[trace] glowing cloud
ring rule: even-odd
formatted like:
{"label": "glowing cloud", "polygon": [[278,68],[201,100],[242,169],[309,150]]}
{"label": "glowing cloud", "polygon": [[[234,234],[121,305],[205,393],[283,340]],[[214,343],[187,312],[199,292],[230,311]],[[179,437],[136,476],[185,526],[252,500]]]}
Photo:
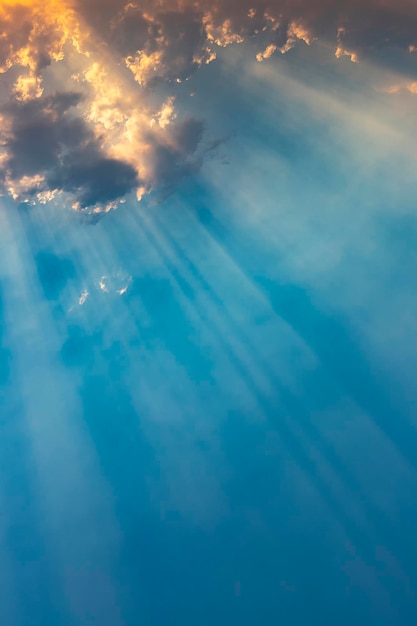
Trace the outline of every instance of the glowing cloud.
{"label": "glowing cloud", "polygon": [[[115,207],[129,193],[135,193],[138,199],[156,188],[174,186],[178,180],[196,169],[201,161],[198,151],[203,131],[202,122],[182,117],[176,109],[174,93],[156,89],[159,83],[176,84],[185,80],[200,67],[215,60],[219,48],[258,38],[257,61],[265,61],[277,51],[285,54],[300,41],[309,45],[318,38],[331,43],[338,58],[346,56],[356,63],[365,55],[391,46],[412,54],[417,45],[417,9],[412,3],[375,0],[333,3],[328,0],[259,1],[247,0],[165,0],[160,2],[115,0],[69,0],[62,2],[51,0],[9,0],[0,2],[0,67],[3,96],[0,100],[1,190],[19,202],[47,202],[64,193],[73,209],[101,213]],[[149,97],[149,88],[154,89],[153,98]]]}

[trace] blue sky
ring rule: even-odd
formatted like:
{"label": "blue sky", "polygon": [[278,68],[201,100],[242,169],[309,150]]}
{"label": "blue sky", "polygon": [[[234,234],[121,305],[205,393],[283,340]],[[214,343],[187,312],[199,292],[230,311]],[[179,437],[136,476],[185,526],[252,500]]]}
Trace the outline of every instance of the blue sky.
{"label": "blue sky", "polygon": [[[270,2],[265,31],[255,38],[234,3],[215,2],[211,14],[201,1],[205,38],[194,40],[199,18],[182,11],[156,14],[108,0],[100,21],[91,7],[75,2],[56,10],[65,24],[80,14],[79,46],[88,46],[87,25],[92,29],[90,56],[82,56],[67,38],[60,58],[55,25],[34,2],[18,8],[49,27],[48,38],[38,40],[35,26],[24,55],[11,45],[2,106],[2,175],[0,269],[0,555],[0,613],[4,626],[143,626],[352,624],[412,626],[417,615],[415,526],[417,521],[416,342],[415,108],[413,32],[400,23],[414,24],[415,9],[369,2],[368,13],[353,12],[335,43],[321,2],[314,12],[292,4],[284,40],[277,2]],[[163,33],[156,48],[129,41],[145,20]],[[13,41],[23,37],[15,24],[14,2],[0,14]],[[186,65],[187,36],[204,56]],[[76,71],[84,76],[79,97],[69,79]],[[100,45],[110,23],[109,53]],[[276,48],[261,62],[255,58],[271,44]],[[114,50],[123,52],[126,68],[115,62]]]}

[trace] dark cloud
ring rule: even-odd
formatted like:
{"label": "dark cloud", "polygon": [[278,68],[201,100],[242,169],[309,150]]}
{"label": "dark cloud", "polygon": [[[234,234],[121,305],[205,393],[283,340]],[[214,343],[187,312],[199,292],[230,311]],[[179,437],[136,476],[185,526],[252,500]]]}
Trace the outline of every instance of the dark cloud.
{"label": "dark cloud", "polygon": [[136,170],[128,163],[108,157],[101,147],[98,140],[82,119],[71,112],[81,101],[81,95],[76,93],[58,93],[51,96],[23,102],[11,102],[2,109],[7,123],[7,131],[3,133],[3,143],[6,153],[3,184],[18,185],[23,181],[28,180],[26,188],[22,190],[29,198],[44,191],[61,191],[70,193],[75,204],[82,208],[106,204],[121,198],[138,185]]}
{"label": "dark cloud", "polygon": [[104,156],[96,144],[92,142],[86,146],[82,146],[63,159],[61,167],[51,172],[48,177],[49,186],[75,195],[78,205],[82,209],[97,205],[105,205],[113,201],[123,198],[128,192],[137,187],[138,183],[137,174],[134,168],[126,162]]}
{"label": "dark cloud", "polygon": [[2,139],[6,157],[3,164],[1,183],[4,191],[10,188],[17,199],[31,201],[44,192],[64,192],[69,194],[74,207],[80,210],[102,210],[111,203],[118,201],[141,184],[149,191],[158,187],[172,188],[185,176],[196,170],[200,161],[195,155],[203,134],[204,127],[202,122],[191,118],[172,123],[166,132],[150,132],[146,138],[148,175],[146,181],[140,181],[135,168],[128,162],[109,156],[100,145],[100,139],[93,134],[91,129],[78,113],[77,106],[84,100],[80,94],[68,92],[22,102],[11,101],[1,109],[6,123]]}
{"label": "dark cloud", "polygon": [[88,130],[80,119],[71,117],[67,115],[69,109],[78,104],[81,98],[80,94],[69,93],[55,95],[47,98],[31,100],[27,102],[12,102],[2,108],[9,126],[9,130],[3,140],[8,157],[4,165],[13,179],[43,174],[56,167],[60,160],[61,153],[65,150],[70,152],[87,140],[88,136]]}
{"label": "dark cloud", "polygon": [[98,4],[96,0],[90,3],[77,2],[77,8],[97,31],[109,41],[115,51],[123,56],[160,54],[159,60],[152,65],[152,72],[144,72],[143,82],[151,82],[157,77],[170,79],[187,77],[200,65],[208,59],[217,46],[245,40],[263,32],[262,41],[285,50],[293,45],[302,32],[310,39],[317,38],[324,39],[342,52],[348,51],[357,56],[372,53],[375,49],[393,46],[408,50],[410,46],[417,46],[417,5],[407,0],[364,0],[235,0],[166,0],[157,3],[144,0],[136,3],[117,0],[106,0],[104,12],[107,20],[97,17]]}
{"label": "dark cloud", "polygon": [[173,188],[185,177],[197,171],[201,162],[200,158],[195,155],[203,135],[204,127],[202,121],[190,118],[174,126],[171,132],[169,144],[164,144],[153,140],[151,161],[152,163],[152,177],[151,184],[153,189],[163,188],[164,192]]}
{"label": "dark cloud", "polygon": [[[91,15],[91,6],[87,13],[92,25],[110,44],[113,50],[131,63],[144,59],[143,80],[138,80],[142,83],[152,84],[158,78],[170,80],[187,78],[210,56],[206,32],[202,21],[202,14],[192,6],[171,10],[168,2],[164,11],[164,3],[146,10],[143,4],[136,6],[130,4],[124,9],[115,3],[112,18],[104,22]],[[147,64],[147,58],[153,59]],[[119,6],[119,13],[115,10]]]}
{"label": "dark cloud", "polygon": [[194,118],[190,118],[174,126],[173,131],[173,136],[175,143],[176,150],[184,159],[195,152],[202,138],[204,130],[204,125],[202,121]]}
{"label": "dark cloud", "polygon": [[359,6],[343,15],[339,25],[343,30],[340,35],[340,40],[346,48],[355,52],[359,55],[372,54],[377,51],[392,47],[406,49],[417,44],[417,15],[415,11],[404,14],[397,5],[393,4],[389,6]]}
{"label": "dark cloud", "polygon": [[161,53],[161,66],[164,78],[172,79],[176,78],[183,79],[189,76],[208,56],[206,48],[206,38],[200,15],[192,9],[180,11],[172,11],[159,13],[154,17],[157,30],[157,35],[153,47]]}

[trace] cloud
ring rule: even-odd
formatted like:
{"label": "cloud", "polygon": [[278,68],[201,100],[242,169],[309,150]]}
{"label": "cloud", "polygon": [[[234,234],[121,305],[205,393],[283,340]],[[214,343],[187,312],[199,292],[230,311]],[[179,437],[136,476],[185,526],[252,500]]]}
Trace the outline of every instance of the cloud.
{"label": "cloud", "polygon": [[140,2],[106,1],[104,10],[105,20],[97,17],[100,4],[97,0],[87,3],[75,1],[76,9],[99,35],[106,38],[123,59],[142,85],[156,78],[181,79],[191,74],[198,66],[215,58],[216,47],[242,42],[261,33],[267,55],[260,53],[259,59],[268,57],[273,50],[288,51],[299,39],[309,43],[315,38],[323,39],[332,44],[338,57],[346,53],[353,59],[379,48],[397,47],[409,50],[417,45],[417,7],[407,0],[341,0],[336,3],[332,0],[167,0],[157,3],[144,0]]}
{"label": "cloud", "polygon": [[83,209],[100,205],[106,206],[122,197],[137,185],[137,175],[135,169],[127,163],[107,156],[96,138],[83,120],[79,117],[71,115],[71,110],[78,105],[82,98],[79,93],[58,93],[52,96],[43,97],[25,102],[13,102],[3,107],[2,130],[2,143],[5,149],[3,161],[3,187],[13,196],[20,200],[36,198],[42,201],[46,194],[54,194],[58,192],[68,192],[73,199],[74,207]]}
{"label": "cloud", "polygon": [[203,65],[212,62],[220,48],[258,37],[257,60],[264,61],[279,51],[285,54],[300,41],[310,45],[316,38],[331,45],[337,57],[346,56],[356,62],[367,56],[384,58],[386,49],[401,50],[410,57],[417,48],[417,6],[407,0],[342,0],[336,3],[332,0],[166,0],[160,2],[115,0],[5,0],[0,7],[0,70],[4,84],[1,109],[1,188],[18,201],[47,202],[60,193],[69,195],[72,208],[92,212],[107,211],[134,190],[138,198],[157,189],[174,187],[182,178],[198,169],[202,158],[200,147],[204,127],[201,121],[189,119],[177,112],[173,86],[187,79]]}
{"label": "cloud", "polygon": [[154,143],[152,153],[152,183],[155,188],[163,188],[166,190],[172,188],[177,182],[197,169],[200,162],[193,157],[202,137],[204,128],[203,123],[199,120],[189,119],[175,126],[172,130],[169,143],[163,144],[156,142]]}

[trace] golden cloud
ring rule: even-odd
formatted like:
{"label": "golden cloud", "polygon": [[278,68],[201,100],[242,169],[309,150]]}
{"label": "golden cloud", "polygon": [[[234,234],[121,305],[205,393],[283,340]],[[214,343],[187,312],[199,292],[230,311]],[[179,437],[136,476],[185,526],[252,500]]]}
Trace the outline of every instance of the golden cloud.
{"label": "golden cloud", "polygon": [[333,40],[336,57],[347,56],[356,63],[368,48],[373,50],[392,45],[413,53],[417,45],[417,9],[407,2],[343,0],[336,5],[329,0],[264,0],[164,0],[160,2],[115,0],[3,0],[0,4],[0,70],[3,80],[0,133],[1,189],[19,201],[46,202],[58,194],[67,194],[73,207],[84,210],[104,211],[115,206],[122,197],[133,191],[139,198],[158,186],[170,185],[198,165],[197,149],[202,133],[202,123],[180,118],[173,95],[149,99],[147,90],[161,81],[181,83],[201,66],[214,60],[219,48],[241,43],[255,36],[259,38],[258,61],[265,61],[277,51],[287,52],[300,41],[309,45],[317,38]]}

